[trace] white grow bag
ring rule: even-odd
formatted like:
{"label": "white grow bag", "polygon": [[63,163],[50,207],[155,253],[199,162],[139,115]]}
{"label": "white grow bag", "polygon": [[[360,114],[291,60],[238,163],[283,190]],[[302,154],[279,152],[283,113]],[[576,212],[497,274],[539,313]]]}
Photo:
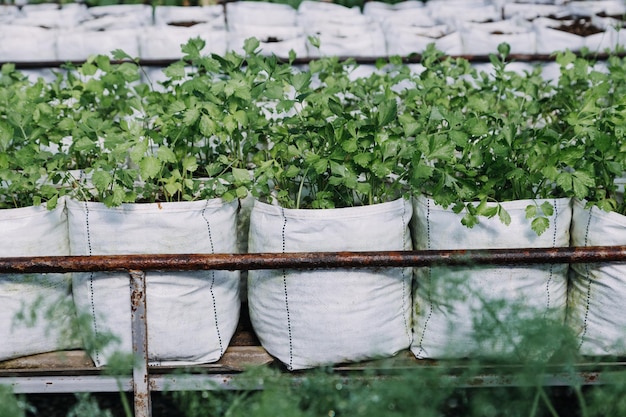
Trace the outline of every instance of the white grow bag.
{"label": "white grow bag", "polygon": [[297,16],[297,24],[304,29],[307,36],[319,38],[320,44],[319,49],[307,41],[308,57],[333,56],[382,56],[386,55],[385,35],[378,21],[370,16],[363,15],[358,7],[349,8],[342,5],[324,2],[310,1],[306,0],[299,5]]}
{"label": "white grow bag", "polygon": [[[626,294],[626,266],[622,263],[594,263],[592,264],[572,264],[568,300],[568,324],[575,332],[579,340],[579,347],[581,355],[598,356],[626,356],[626,317],[624,313],[624,298]],[[584,201],[575,200],[574,205],[572,225],[572,246],[583,246],[626,245],[626,216],[613,212],[606,212],[595,207],[586,210]]]}
{"label": "white grow bag", "polygon": [[[204,254],[237,252],[236,231],[236,218],[238,202],[226,203],[218,199],[201,201],[145,204],[127,204],[110,209],[99,203],[68,200],[69,229],[72,255],[169,254],[199,253]],[[186,271],[182,272],[146,272],[148,318],[148,353],[150,365],[185,364],[197,364],[217,361],[222,356],[236,328],[240,309],[239,286],[239,271]],[[91,330],[95,335],[111,333],[119,338],[119,345],[111,344],[91,353],[96,366],[105,365],[111,354],[117,351],[130,354],[132,350],[129,274],[122,272],[102,272],[98,273],[76,273],[73,277],[74,299],[79,312],[91,315]]]}
{"label": "white grow bag", "polygon": [[91,7],[88,9],[93,18],[80,25],[80,29],[98,31],[116,29],[136,28],[144,26],[148,26],[152,24],[152,7],[145,4],[123,4],[119,5],[111,5]]}
{"label": "white grow bag", "polygon": [[56,31],[35,27],[15,25],[2,25],[0,28],[0,61],[5,62],[29,62],[35,59],[38,61],[52,61],[56,60]]}
{"label": "white grow bag", "polygon": [[4,4],[0,4],[0,24],[4,25],[7,24],[11,24],[15,19],[20,17],[21,15],[20,9],[17,6],[13,5]]}
{"label": "white grow bag", "polygon": [[226,23],[224,9],[222,5],[215,5],[205,6],[159,6],[155,8],[154,13],[155,26],[164,26],[174,24],[207,24],[216,29],[225,29]]}
{"label": "white grow bag", "polygon": [[[77,4],[67,4],[60,8],[57,7],[53,9],[45,8],[28,8],[14,20],[13,24],[27,26],[45,28],[63,28],[70,29],[91,18],[85,5]],[[0,13],[4,10],[0,7]]]}
{"label": "white grow bag", "polygon": [[[514,315],[523,320],[547,314],[560,321],[565,319],[568,264],[551,264],[510,267],[487,266],[470,268],[464,267],[433,267],[415,268],[414,303],[413,315],[414,337],[411,349],[417,358],[443,358],[490,357],[511,354],[513,347],[499,336],[508,329],[499,329],[486,340],[478,340],[473,321],[483,319],[485,303],[504,302],[505,308],[497,313],[498,319],[504,322]],[[572,213],[569,199],[547,200],[554,205],[554,215],[550,217],[550,228],[539,237],[531,228],[529,222],[525,217],[525,209],[533,200],[524,200],[501,203],[511,217],[511,224],[506,226],[497,218],[481,218],[479,224],[470,229],[460,223],[460,215],[436,205],[432,199],[421,196],[414,199],[414,215],[413,232],[415,248],[423,250],[522,248],[530,247],[537,248],[568,247],[569,243],[569,231]]]}
{"label": "white grow bag", "polygon": [[168,25],[147,27],[142,30],[139,34],[139,53],[142,59],[153,59],[157,60],[162,59],[180,59],[185,55],[182,51],[182,45],[186,44],[191,38],[199,38],[205,41],[205,47],[202,51],[204,55],[213,53],[221,55],[225,54],[227,50],[227,32],[226,30],[213,27],[209,22],[188,27],[166,26]]}
{"label": "white grow bag", "polygon": [[571,24],[571,21],[562,21],[541,17],[533,21],[537,35],[537,54],[550,54],[557,51],[564,51],[568,49],[572,51],[578,51],[585,47],[589,48],[591,52],[601,52],[607,48],[613,48],[616,42],[612,33],[605,28],[602,19],[592,19],[592,23],[602,28],[603,32],[587,36],[582,36],[556,29],[562,25],[566,25]]}
{"label": "white grow bag", "polygon": [[[249,271],[248,282],[248,296],[251,322],[263,347],[291,370],[389,356],[408,348],[411,340],[410,323],[410,294],[411,268],[374,268],[370,269],[275,270]],[[249,251],[277,253],[296,252],[410,250],[411,243],[408,225],[411,217],[410,201],[401,200],[368,206],[335,209],[309,210],[285,209],[256,201],[251,214]]]}
{"label": "white grow bag", "polygon": [[414,53],[423,53],[429,44],[434,43],[438,49],[448,54],[461,54],[463,51],[461,37],[459,32],[451,32],[449,28],[445,25],[439,25],[424,27],[391,25],[387,24],[384,30],[387,47],[387,53],[390,55],[398,55],[405,56]]}
{"label": "white grow bag", "polygon": [[384,56],[387,52],[385,35],[377,21],[370,20],[367,24],[359,25],[354,25],[334,23],[316,25],[315,27],[304,29],[308,36],[319,38],[319,48],[316,47],[307,40],[307,48],[309,57],[332,56],[346,56],[361,57]]}
{"label": "white grow bag", "polygon": [[461,31],[464,54],[475,55],[485,55],[497,53],[498,44],[507,43],[510,47],[510,53],[515,54],[534,54],[536,50],[536,34],[530,26],[514,20],[507,20],[485,23],[466,23]]}
{"label": "white grow bag", "polygon": [[256,25],[279,26],[295,26],[297,10],[287,4],[252,1],[237,1],[226,3],[226,17],[228,25]]}
{"label": "white grow bag", "polygon": [[285,58],[289,56],[290,51],[294,51],[297,57],[302,57],[307,55],[306,38],[303,29],[297,26],[275,26],[248,24],[244,25],[232,24],[229,27],[228,40],[229,50],[245,55],[244,46],[245,40],[252,37],[256,38],[260,43],[259,48],[261,55],[274,55]]}
{"label": "white grow bag", "polygon": [[[76,348],[78,344],[69,339],[73,311],[70,288],[71,279],[68,274],[0,274],[0,360],[52,351]],[[54,210],[48,210],[42,206],[0,210],[0,228],[3,237],[0,243],[0,256],[7,257],[38,256],[69,256],[69,244],[67,232],[67,219],[64,205],[61,200]],[[36,318],[31,324],[18,319],[18,314],[22,313],[29,317],[31,309],[36,307]],[[47,311],[54,312],[52,321],[45,321]]]}
{"label": "white grow bag", "polygon": [[57,56],[60,61],[81,61],[86,60],[89,56],[101,54],[109,56],[111,52],[117,49],[121,49],[131,57],[139,57],[138,30],[132,29],[114,29],[105,31],[78,31],[74,30],[60,31],[57,40]]}
{"label": "white grow bag", "polygon": [[444,23],[456,29],[460,29],[464,23],[471,22],[481,23],[482,22],[491,22],[501,20],[501,11],[494,4],[486,4],[480,1],[458,0],[460,1],[430,1],[426,3],[426,8],[431,16],[440,23]]}
{"label": "white grow bag", "polygon": [[422,2],[410,0],[406,0],[395,4],[391,4],[380,1],[369,1],[364,3],[362,15],[368,16],[382,23],[386,18],[404,14],[408,14],[408,16],[412,17],[427,16],[427,13]]}
{"label": "white grow bag", "polygon": [[562,7],[558,5],[552,4],[522,3],[517,3],[509,2],[502,4],[503,16],[505,19],[516,18],[531,20],[543,16],[548,16],[552,15],[557,16],[560,14],[567,14],[567,11]]}

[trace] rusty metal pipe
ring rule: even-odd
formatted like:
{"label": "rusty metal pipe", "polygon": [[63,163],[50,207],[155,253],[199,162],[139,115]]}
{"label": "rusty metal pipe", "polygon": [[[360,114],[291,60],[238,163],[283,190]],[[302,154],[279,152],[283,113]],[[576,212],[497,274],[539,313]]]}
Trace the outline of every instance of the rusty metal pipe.
{"label": "rusty metal pipe", "polygon": [[[60,68],[69,63],[76,66],[81,65],[86,61],[82,60],[68,61],[22,61],[12,62],[19,70],[28,69]],[[554,62],[557,58],[551,54],[509,54],[506,61],[525,62]],[[350,59],[361,65],[374,65],[381,59],[389,59],[385,56],[341,56],[338,60],[343,61]],[[173,59],[141,59],[137,63],[144,67],[165,67],[177,61]],[[490,56],[485,54],[481,55],[465,55],[450,55],[451,59],[461,58],[473,63],[486,63],[490,62]],[[626,54],[624,53],[598,53],[593,56],[598,61],[603,61],[612,56],[623,58]],[[414,64],[422,62],[422,56],[418,54],[414,54],[402,58],[403,64]],[[291,63],[294,65],[308,65],[314,58],[298,57]],[[119,64],[127,61],[122,60],[112,62]],[[0,62],[1,65],[7,62]]]}
{"label": "rusty metal pipe", "polygon": [[350,252],[286,253],[205,254],[191,254],[87,256],[35,257],[10,257],[0,258],[0,273],[32,273],[149,270],[244,270],[267,269],[315,269],[338,268],[452,266],[542,264],[551,263],[575,263],[626,262],[626,246],[595,246],[587,247],[468,250],[428,250],[406,251]]}

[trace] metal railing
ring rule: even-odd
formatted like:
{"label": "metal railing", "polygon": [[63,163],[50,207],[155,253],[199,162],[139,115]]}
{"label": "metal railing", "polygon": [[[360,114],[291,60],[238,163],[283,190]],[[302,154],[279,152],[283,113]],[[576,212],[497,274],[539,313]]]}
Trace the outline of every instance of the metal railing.
{"label": "metal railing", "polygon": [[[11,63],[15,64],[17,69],[24,70],[33,69],[60,68],[68,64],[76,66],[82,65],[85,61],[41,61],[33,60],[31,61],[14,61],[8,62],[0,61],[0,65],[7,63]],[[521,54],[520,53],[507,55],[507,61],[512,62],[537,63],[541,63],[556,62],[556,54]],[[374,65],[382,59],[387,61],[390,56],[341,56],[338,60],[343,61],[350,59],[360,65]],[[140,59],[135,62],[144,67],[166,67],[178,61],[177,59]],[[488,63],[492,61],[489,55],[466,55],[452,55],[449,57],[454,59],[458,58],[465,59],[472,63]],[[604,61],[613,56],[622,58],[626,57],[626,53],[620,52],[616,52],[609,54],[603,52],[601,53],[590,53],[585,55],[599,61]],[[422,55],[416,53],[401,58],[403,64],[418,64],[422,62]],[[292,65],[307,65],[313,60],[320,59],[315,57],[301,57],[294,60]],[[287,60],[283,56],[277,59]],[[124,61],[112,61],[116,63],[121,63]]]}
{"label": "metal railing", "polygon": [[[362,252],[277,253],[150,255],[28,257],[0,257],[0,273],[45,273],[111,271],[128,271],[130,279],[130,293],[133,351],[140,360],[133,370],[132,377],[123,380],[102,374],[84,376],[80,378],[84,390],[94,392],[114,391],[120,389],[133,392],[135,417],[151,417],[151,391],[162,390],[167,386],[176,389],[172,384],[175,378],[168,378],[164,376],[151,377],[148,365],[147,311],[146,294],[146,271],[157,270],[227,270],[292,269],[393,267],[504,265],[564,263],[587,263],[626,262],[626,246],[595,246],[586,247],[468,250],[429,250]],[[9,378],[0,378],[0,383],[9,381],[20,393],[41,392],[37,386],[38,381],[28,377],[20,382],[19,377]],[[219,388],[231,388],[232,374],[221,374],[208,377]],[[202,387],[207,376],[197,375],[197,381],[193,378],[185,380],[178,389]],[[66,390],[71,386],[66,375],[44,379],[64,385],[51,392],[72,392]],[[591,371],[583,375],[579,381],[583,383],[597,383],[600,377],[599,373]],[[559,383],[555,380],[547,383]]]}

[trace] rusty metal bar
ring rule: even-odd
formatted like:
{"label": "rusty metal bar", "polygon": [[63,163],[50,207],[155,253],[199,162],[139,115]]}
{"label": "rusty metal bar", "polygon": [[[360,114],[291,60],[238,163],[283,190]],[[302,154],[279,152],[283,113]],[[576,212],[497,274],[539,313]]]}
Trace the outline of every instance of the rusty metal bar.
{"label": "rusty metal bar", "polygon": [[4,376],[0,377],[0,386],[9,386],[14,394],[34,394],[36,393],[51,394],[89,392],[108,393],[116,393],[121,391],[128,392],[132,391],[132,381],[130,377],[124,377],[104,375],[63,375],[41,376],[36,375],[30,376]]}
{"label": "rusty metal bar", "polygon": [[130,289],[132,336],[133,353],[139,358],[139,362],[133,369],[134,417],[150,417],[152,416],[148,369],[148,344],[147,321],[146,280],[144,271],[130,270]]}
{"label": "rusty metal bar", "polygon": [[[83,60],[75,60],[71,61],[11,61],[19,70],[33,69],[59,68],[69,64],[76,66],[82,65],[85,61]],[[555,62],[556,58],[556,54],[509,54],[506,61],[513,62]],[[351,60],[361,65],[374,65],[381,60],[389,60],[389,56],[342,56],[338,58],[341,61]],[[143,67],[166,67],[179,60],[173,59],[140,59],[136,62]],[[473,63],[490,63],[490,55],[474,55],[462,54],[460,55],[450,55],[451,59],[461,58]],[[418,64],[422,62],[422,54],[412,54],[407,56],[401,57],[403,64]],[[598,61],[606,60],[611,56],[624,57],[626,54],[621,52],[616,52],[611,54],[605,53],[596,53],[591,56]],[[292,65],[308,65],[311,61],[320,59],[315,57],[299,57],[292,61]],[[121,63],[126,61],[115,61],[114,59],[113,63]],[[449,57],[445,54],[441,59]],[[574,52],[579,56],[583,54]],[[278,58],[286,61],[286,58]],[[0,62],[1,65],[8,62]]]}
{"label": "rusty metal bar", "polygon": [[0,258],[0,273],[32,273],[155,270],[221,270],[290,269],[382,267],[466,266],[485,265],[503,265],[568,263],[626,262],[626,246],[595,246],[590,247],[540,248],[473,250],[428,250],[406,251],[351,252],[279,253],[209,254],[190,254],[90,256],[30,257],[10,257]]}
{"label": "rusty metal bar", "polygon": [[[173,389],[181,391],[248,390],[264,390],[263,380],[258,378],[244,379],[240,375],[218,373],[216,374],[157,374],[151,376],[154,391],[172,391]],[[534,386],[537,381],[531,381],[515,374],[487,373],[471,376],[450,372],[438,374],[443,386],[452,385],[458,388],[482,388]],[[623,372],[619,369],[612,370],[577,372],[564,372],[548,373],[542,376],[542,385],[552,387],[582,385],[604,385],[623,380]],[[401,372],[389,372],[375,375],[351,372],[342,374],[343,378],[342,384],[348,386],[354,381],[389,380],[401,381],[407,377]],[[310,376],[299,374],[287,374],[286,376],[293,382],[303,381]],[[435,368],[433,372],[439,372]]]}

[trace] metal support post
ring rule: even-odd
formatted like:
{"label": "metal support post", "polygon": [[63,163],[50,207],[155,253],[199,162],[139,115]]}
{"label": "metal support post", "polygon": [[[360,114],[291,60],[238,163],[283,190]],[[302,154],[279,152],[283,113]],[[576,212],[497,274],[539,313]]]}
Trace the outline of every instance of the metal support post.
{"label": "metal support post", "polygon": [[145,271],[130,270],[131,308],[132,334],[132,340],[133,352],[140,361],[133,367],[133,384],[135,417],[151,417],[152,412],[148,370],[148,345],[147,322],[146,281]]}

